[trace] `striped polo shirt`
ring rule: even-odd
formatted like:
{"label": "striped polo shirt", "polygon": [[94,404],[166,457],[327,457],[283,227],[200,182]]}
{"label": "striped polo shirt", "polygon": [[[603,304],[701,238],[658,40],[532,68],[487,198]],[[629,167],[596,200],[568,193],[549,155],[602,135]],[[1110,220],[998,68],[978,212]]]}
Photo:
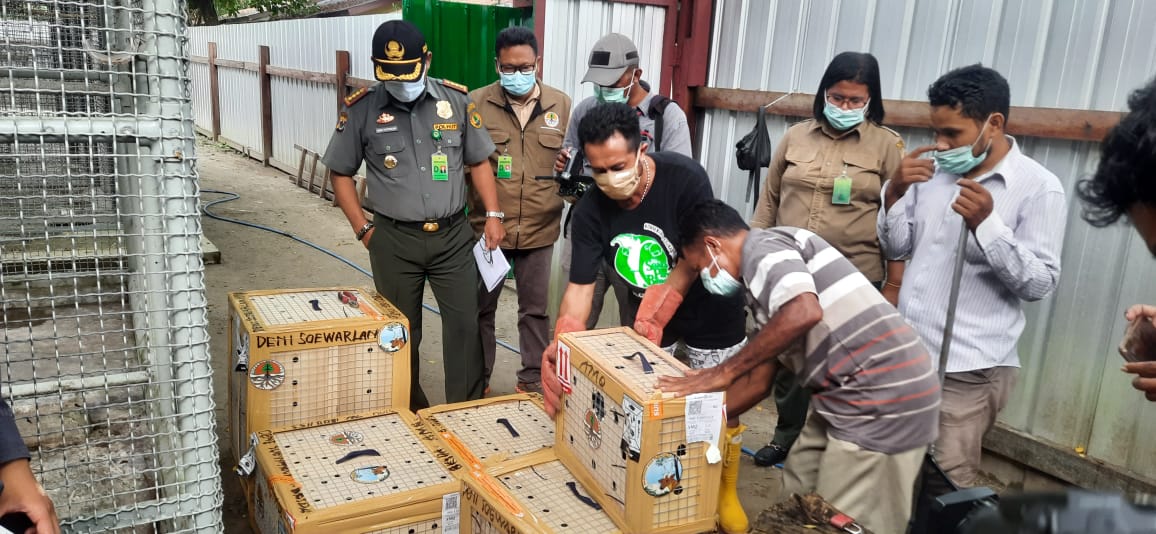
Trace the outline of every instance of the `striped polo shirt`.
{"label": "striped polo shirt", "polygon": [[869,450],[892,454],[931,444],[937,436],[940,389],[934,365],[920,338],[852,263],[821,238],[808,230],[782,226],[768,229],[751,229],[743,245],[742,275],[748,291],[748,303],[760,329],[787,302],[804,293],[816,293],[823,311],[823,319],[802,338],[800,350],[788,350],[779,356],[781,363],[798,375],[804,386],[813,391],[812,408],[829,423],[831,436]]}

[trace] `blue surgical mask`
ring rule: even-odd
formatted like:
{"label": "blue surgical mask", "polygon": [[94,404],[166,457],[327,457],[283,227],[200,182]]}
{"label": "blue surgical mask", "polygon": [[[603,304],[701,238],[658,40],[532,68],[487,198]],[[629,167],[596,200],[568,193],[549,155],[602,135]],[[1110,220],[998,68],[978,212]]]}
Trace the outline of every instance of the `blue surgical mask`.
{"label": "blue surgical mask", "polygon": [[869,101],[860,108],[851,110],[845,110],[827,101],[825,104],[824,115],[831,126],[837,130],[844,131],[855,127],[864,121]]}
{"label": "blue surgical mask", "polygon": [[529,93],[534,88],[536,81],[535,73],[525,74],[519,72],[515,72],[511,74],[500,73],[500,83],[503,88],[511,94],[515,96],[523,96]]}
{"label": "blue surgical mask", "polygon": [[939,169],[952,174],[963,176],[985,160],[990,149],[991,141],[989,140],[988,145],[979,156],[973,155],[974,146],[982,139],[987,123],[991,116],[989,115],[975,141],[971,144],[958,147],[944,151],[938,151],[933,155]]}
{"label": "blue surgical mask", "polygon": [[602,103],[626,103],[628,100],[629,92],[634,84],[633,79],[633,70],[632,72],[631,83],[625,87],[620,88],[606,87],[595,85],[594,89],[596,98]]}
{"label": "blue surgical mask", "polygon": [[[735,294],[743,285],[737,280],[727,271],[718,265],[717,258],[708,246],[707,250],[712,259],[712,264],[704,268],[700,274],[700,278],[707,292],[715,295],[724,296],[729,296]],[[712,267],[717,269],[717,274],[712,276],[711,273]]]}
{"label": "blue surgical mask", "polygon": [[414,82],[390,81],[383,82],[383,85],[392,97],[399,101],[408,103],[416,100],[422,94],[425,89],[425,76]]}

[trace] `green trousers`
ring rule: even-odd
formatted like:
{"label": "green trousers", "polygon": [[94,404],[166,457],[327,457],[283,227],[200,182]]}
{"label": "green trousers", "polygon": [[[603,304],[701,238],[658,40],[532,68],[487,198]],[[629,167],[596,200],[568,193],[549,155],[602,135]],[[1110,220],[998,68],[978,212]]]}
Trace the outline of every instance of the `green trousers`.
{"label": "green trousers", "polygon": [[453,225],[431,233],[405,224],[395,224],[379,215],[375,217],[375,229],[369,244],[371,266],[377,291],[395,305],[409,319],[411,332],[411,410],[426,409],[430,404],[419,382],[421,357],[419,349],[422,337],[422,306],[425,282],[428,278],[440,311],[442,323],[442,360],[445,377],[445,396],[448,403],[479,399],[484,393],[484,362],[478,324],[478,273],[472,250],[474,243],[473,232],[463,218]]}

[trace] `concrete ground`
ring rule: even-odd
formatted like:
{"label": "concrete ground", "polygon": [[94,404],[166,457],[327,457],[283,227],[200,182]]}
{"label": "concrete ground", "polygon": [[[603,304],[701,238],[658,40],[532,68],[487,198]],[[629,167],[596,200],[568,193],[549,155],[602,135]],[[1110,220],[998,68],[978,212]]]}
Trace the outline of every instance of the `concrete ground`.
{"label": "concrete ground", "polygon": [[[245,500],[232,469],[234,464],[228,432],[227,399],[227,293],[234,291],[285,288],[321,287],[352,284],[373,285],[369,277],[322,253],[280,235],[206,218],[202,218],[205,236],[221,251],[222,263],[206,265],[206,285],[209,302],[209,325],[214,366],[214,385],[223,485],[225,490],[224,513],[226,533],[250,533]],[[202,139],[198,146],[198,165],[202,189],[226,190],[240,194],[241,199],[214,207],[214,213],[284,230],[340,254],[368,270],[370,261],[363,247],[356,239],[340,210],[297,187],[285,173],[262,165],[218,144]],[[780,471],[773,468],[758,468],[744,456],[739,488],[744,507],[752,519],[777,500]],[[443,402],[441,364],[441,331],[439,318],[428,310],[424,312],[423,362],[421,380],[432,403]],[[747,447],[756,449],[769,440],[774,420],[774,405],[769,400],[742,419],[750,428],[744,436]],[[499,346],[491,394],[512,394],[520,356]],[[497,337],[517,346],[515,291],[505,291],[498,309]],[[221,196],[205,192],[201,200],[205,204]],[[437,305],[427,288],[426,303]]]}

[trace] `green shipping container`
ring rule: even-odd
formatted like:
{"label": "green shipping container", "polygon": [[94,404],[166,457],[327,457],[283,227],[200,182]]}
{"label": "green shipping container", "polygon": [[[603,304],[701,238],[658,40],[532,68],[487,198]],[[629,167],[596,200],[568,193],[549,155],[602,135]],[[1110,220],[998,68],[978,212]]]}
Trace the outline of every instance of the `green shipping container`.
{"label": "green shipping container", "polygon": [[451,80],[468,86],[471,90],[490,84],[498,79],[494,63],[494,44],[498,33],[506,27],[519,26],[533,27],[533,17],[532,8],[500,7],[470,4],[441,0],[405,0],[403,4],[403,18],[419,27],[426,37],[428,47],[433,55],[429,76]]}

